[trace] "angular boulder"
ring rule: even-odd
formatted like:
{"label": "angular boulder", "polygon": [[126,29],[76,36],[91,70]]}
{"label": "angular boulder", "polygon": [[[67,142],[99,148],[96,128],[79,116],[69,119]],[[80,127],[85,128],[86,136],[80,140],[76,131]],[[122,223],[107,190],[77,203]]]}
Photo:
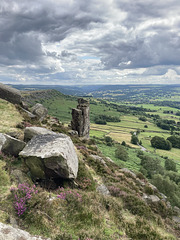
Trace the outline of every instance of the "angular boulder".
{"label": "angular boulder", "polygon": [[25,148],[21,151],[19,155],[23,156],[26,164],[29,168],[32,176],[35,179],[43,179],[58,178],[73,179],[77,177],[78,167],[78,158],[73,144],[71,138],[64,134],[45,134],[43,135],[38,135],[33,137],[27,144]]}
{"label": "angular boulder", "polygon": [[32,114],[36,115],[40,121],[44,121],[42,120],[47,116],[48,112],[47,108],[45,108],[42,104],[38,103],[34,105],[31,110]]}
{"label": "angular boulder", "polygon": [[0,150],[4,153],[8,155],[11,155],[16,157],[17,155],[18,157],[19,152],[25,147],[26,143],[10,136],[9,135],[0,133]]}
{"label": "angular boulder", "polygon": [[33,137],[37,135],[52,134],[56,134],[56,133],[52,131],[45,128],[39,127],[26,127],[24,133],[24,141],[26,142],[30,141]]}
{"label": "angular boulder", "polygon": [[22,105],[22,97],[20,91],[11,87],[7,85],[5,85],[1,83],[0,84],[0,98],[5,99],[5,100],[14,104],[18,104]]}
{"label": "angular boulder", "polygon": [[33,236],[31,235],[27,232],[23,230],[16,228],[13,227],[9,225],[4,224],[0,222],[0,239],[3,240],[50,240],[50,238],[46,238],[38,236]]}

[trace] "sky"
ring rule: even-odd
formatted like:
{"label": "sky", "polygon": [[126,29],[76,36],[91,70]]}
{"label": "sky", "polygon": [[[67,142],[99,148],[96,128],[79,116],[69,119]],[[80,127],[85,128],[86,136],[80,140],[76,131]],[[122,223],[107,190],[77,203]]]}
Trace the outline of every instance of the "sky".
{"label": "sky", "polygon": [[4,83],[19,84],[45,84],[70,85],[103,84],[180,84],[180,0],[174,0],[67,0],[0,0],[0,82]]}

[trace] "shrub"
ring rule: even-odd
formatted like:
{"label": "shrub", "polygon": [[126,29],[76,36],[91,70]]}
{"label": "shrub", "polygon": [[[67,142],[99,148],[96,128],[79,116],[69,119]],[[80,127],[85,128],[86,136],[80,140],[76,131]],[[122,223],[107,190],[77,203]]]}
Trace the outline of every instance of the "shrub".
{"label": "shrub", "polygon": [[128,159],[128,154],[125,148],[121,145],[119,145],[115,151],[115,157],[124,161],[127,161]]}
{"label": "shrub", "polygon": [[173,160],[169,159],[166,159],[165,162],[165,169],[168,170],[172,171],[177,172],[176,165],[176,164]]}

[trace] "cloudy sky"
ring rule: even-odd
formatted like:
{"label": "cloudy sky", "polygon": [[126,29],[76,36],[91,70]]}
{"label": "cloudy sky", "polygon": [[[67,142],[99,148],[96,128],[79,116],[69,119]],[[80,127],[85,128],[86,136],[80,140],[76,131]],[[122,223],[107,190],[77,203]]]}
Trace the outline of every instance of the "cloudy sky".
{"label": "cloudy sky", "polygon": [[152,83],[173,84],[180,83],[180,0],[77,0],[0,0],[0,82],[7,83],[30,84],[58,84],[62,85],[79,84],[139,84]]}

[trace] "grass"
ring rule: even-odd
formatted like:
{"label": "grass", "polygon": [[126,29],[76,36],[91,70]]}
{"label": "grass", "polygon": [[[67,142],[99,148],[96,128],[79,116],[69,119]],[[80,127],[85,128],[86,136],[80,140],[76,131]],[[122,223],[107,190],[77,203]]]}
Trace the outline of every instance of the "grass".
{"label": "grass", "polygon": [[136,149],[132,149],[126,148],[126,149],[128,153],[128,157],[129,157],[127,161],[126,162],[119,159],[115,157],[115,151],[117,147],[115,146],[111,146],[111,147],[104,144],[98,144],[98,147],[101,151],[106,157],[110,157],[115,163],[121,167],[123,167],[128,168],[132,170],[139,171],[140,167],[140,160],[137,156],[137,152]]}
{"label": "grass", "polygon": [[[18,132],[17,131],[16,125],[22,121],[23,119],[19,112],[16,109],[14,105],[4,100],[0,99],[0,124],[0,132],[4,133],[14,131]],[[20,131],[19,129],[18,131]]]}

